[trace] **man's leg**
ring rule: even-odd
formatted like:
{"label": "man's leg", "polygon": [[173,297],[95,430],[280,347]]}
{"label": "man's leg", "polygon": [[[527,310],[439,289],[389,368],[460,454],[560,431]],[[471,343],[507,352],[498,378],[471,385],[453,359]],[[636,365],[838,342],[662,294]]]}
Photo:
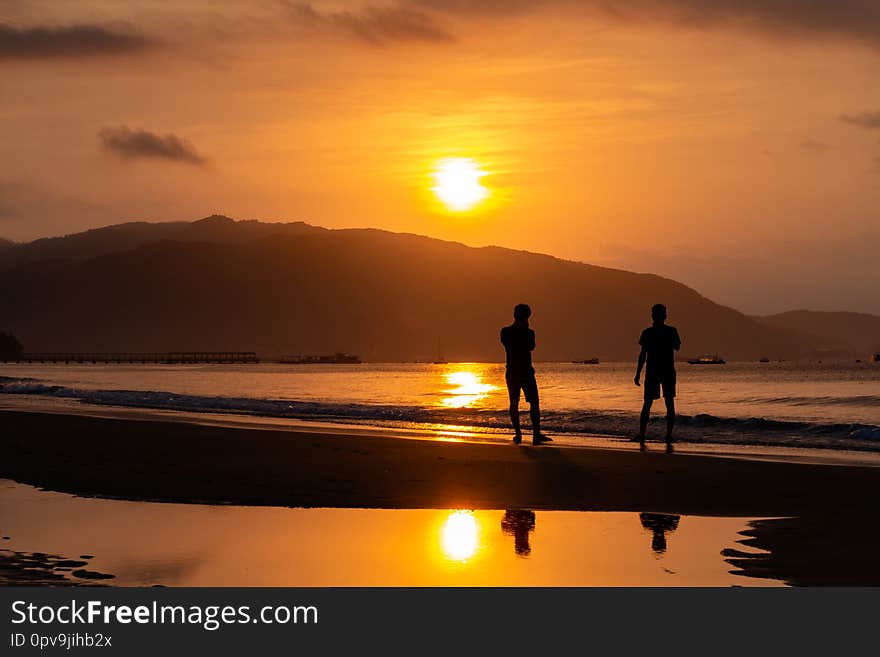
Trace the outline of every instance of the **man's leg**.
{"label": "man's leg", "polygon": [[540,404],[536,394],[534,399],[530,405],[530,416],[533,435],[541,435],[540,424]]}
{"label": "man's leg", "polygon": [[640,421],[639,438],[640,442],[644,443],[652,406],[653,400],[649,398],[645,398],[644,401],[640,416]]}
{"label": "man's leg", "polygon": [[667,449],[671,451],[673,430],[675,422],[675,410],[674,399],[676,395],[676,376],[674,370],[663,380],[663,394],[667,412],[666,417],[667,428],[666,437]]}
{"label": "man's leg", "polygon": [[532,378],[525,383],[524,389],[526,394],[526,399],[530,405],[530,416],[533,435],[533,444],[539,444],[553,441],[549,437],[545,436],[541,433],[541,416],[538,390],[536,380]]}
{"label": "man's leg", "polygon": [[674,397],[665,397],[666,411],[666,421],[667,427],[666,440],[667,444],[672,442],[672,437],[675,420],[675,412]]}
{"label": "man's leg", "polygon": [[519,383],[508,379],[507,383],[509,395],[509,411],[512,424],[515,432],[514,441],[517,442],[521,441],[521,432],[519,408],[520,390]]}

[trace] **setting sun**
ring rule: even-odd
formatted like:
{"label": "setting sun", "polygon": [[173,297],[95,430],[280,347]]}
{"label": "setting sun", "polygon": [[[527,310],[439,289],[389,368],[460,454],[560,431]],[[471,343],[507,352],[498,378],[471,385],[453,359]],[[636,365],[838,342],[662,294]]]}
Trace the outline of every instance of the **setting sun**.
{"label": "setting sun", "polygon": [[449,210],[459,212],[469,210],[489,196],[489,190],[479,181],[486,174],[473,159],[467,158],[446,158],[437,162],[433,175],[435,185],[431,188],[438,198]]}

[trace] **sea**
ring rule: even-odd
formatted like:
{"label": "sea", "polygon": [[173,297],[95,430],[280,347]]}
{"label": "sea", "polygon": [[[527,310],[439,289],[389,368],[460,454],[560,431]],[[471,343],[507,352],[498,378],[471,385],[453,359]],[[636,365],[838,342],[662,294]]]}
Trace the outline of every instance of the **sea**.
{"label": "sea", "polygon": [[[302,422],[475,436],[488,440],[509,440],[510,433],[503,363],[386,363],[295,365],[269,363],[225,365],[27,364],[0,364],[0,407],[47,409],[111,407],[159,411],[166,415],[193,413],[218,417],[272,418],[276,422]],[[687,444],[768,446],[880,452],[880,363],[850,362],[785,362],[696,365],[678,362],[677,441]],[[625,441],[636,433],[643,390],[633,385],[634,363],[536,363],[544,431],[563,444]],[[663,438],[664,410],[662,400],[656,401],[648,438]],[[523,422],[528,425],[527,405],[522,404]]]}

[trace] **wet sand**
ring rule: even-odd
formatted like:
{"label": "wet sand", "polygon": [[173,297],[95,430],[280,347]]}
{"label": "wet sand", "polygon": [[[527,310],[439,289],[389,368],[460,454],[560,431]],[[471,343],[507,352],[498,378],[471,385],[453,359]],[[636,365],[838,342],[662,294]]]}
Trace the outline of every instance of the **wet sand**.
{"label": "wet sand", "polygon": [[104,580],[113,580],[112,575],[86,570],[87,561],[80,559],[69,559],[61,556],[42,553],[29,553],[5,549],[0,549],[0,586],[70,586],[74,585],[81,586],[95,585]]}
{"label": "wet sand", "polygon": [[737,549],[724,551],[727,562],[736,568],[736,573],[753,578],[771,578],[781,580],[793,586],[880,586],[880,531],[877,526],[875,510],[858,511],[847,507],[834,514],[809,514],[796,517],[759,520],[751,522],[751,528],[743,532],[742,544],[752,550],[763,550],[763,554],[745,553]]}
{"label": "wet sand", "polygon": [[[772,578],[748,579],[732,574],[722,551],[738,547],[739,532],[748,528],[748,519],[616,512],[501,510],[300,508],[136,502],[85,497],[46,491],[0,478],[0,525],[11,538],[7,547],[22,554],[70,555],[67,572],[60,572],[69,583],[108,584],[114,586],[702,586],[781,586]],[[115,575],[111,580],[83,580],[81,570]],[[78,555],[94,555],[86,565],[72,564]],[[0,550],[0,585],[3,580]]]}
{"label": "wet sand", "polygon": [[[731,559],[748,574],[768,568],[793,571],[787,578],[794,583],[880,583],[880,560],[859,559],[858,573],[853,573],[846,538],[834,539],[841,509],[847,509],[847,518],[871,518],[880,471],[876,468],[759,461],[663,453],[660,445],[650,445],[649,451],[502,445],[284,431],[224,428],[169,422],[139,421],[3,411],[0,415],[0,476],[51,490],[85,495],[141,500],[311,507],[533,509],[618,511],[650,511],[681,514],[765,517],[798,516],[802,527],[813,527],[812,535],[772,520],[756,528],[755,546],[772,550],[772,558]],[[858,544],[865,553],[880,546],[880,529],[868,520],[861,526]],[[811,560],[807,541],[825,556]],[[796,573],[809,568],[816,576],[804,579]]]}

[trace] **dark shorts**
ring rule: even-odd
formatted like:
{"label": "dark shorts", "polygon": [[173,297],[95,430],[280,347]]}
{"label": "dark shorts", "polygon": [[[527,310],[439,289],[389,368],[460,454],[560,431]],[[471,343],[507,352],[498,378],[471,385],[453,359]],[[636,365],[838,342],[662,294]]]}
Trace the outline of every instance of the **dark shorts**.
{"label": "dark shorts", "polygon": [[535,373],[526,373],[522,374],[507,372],[505,377],[510,399],[512,403],[518,403],[521,389],[526,400],[530,404],[538,403],[538,391]]}
{"label": "dark shorts", "polygon": [[655,400],[661,398],[661,386],[662,388],[662,396],[667,399],[673,399],[676,395],[676,373],[674,371],[667,373],[659,374],[647,373],[644,383],[644,400]]}

